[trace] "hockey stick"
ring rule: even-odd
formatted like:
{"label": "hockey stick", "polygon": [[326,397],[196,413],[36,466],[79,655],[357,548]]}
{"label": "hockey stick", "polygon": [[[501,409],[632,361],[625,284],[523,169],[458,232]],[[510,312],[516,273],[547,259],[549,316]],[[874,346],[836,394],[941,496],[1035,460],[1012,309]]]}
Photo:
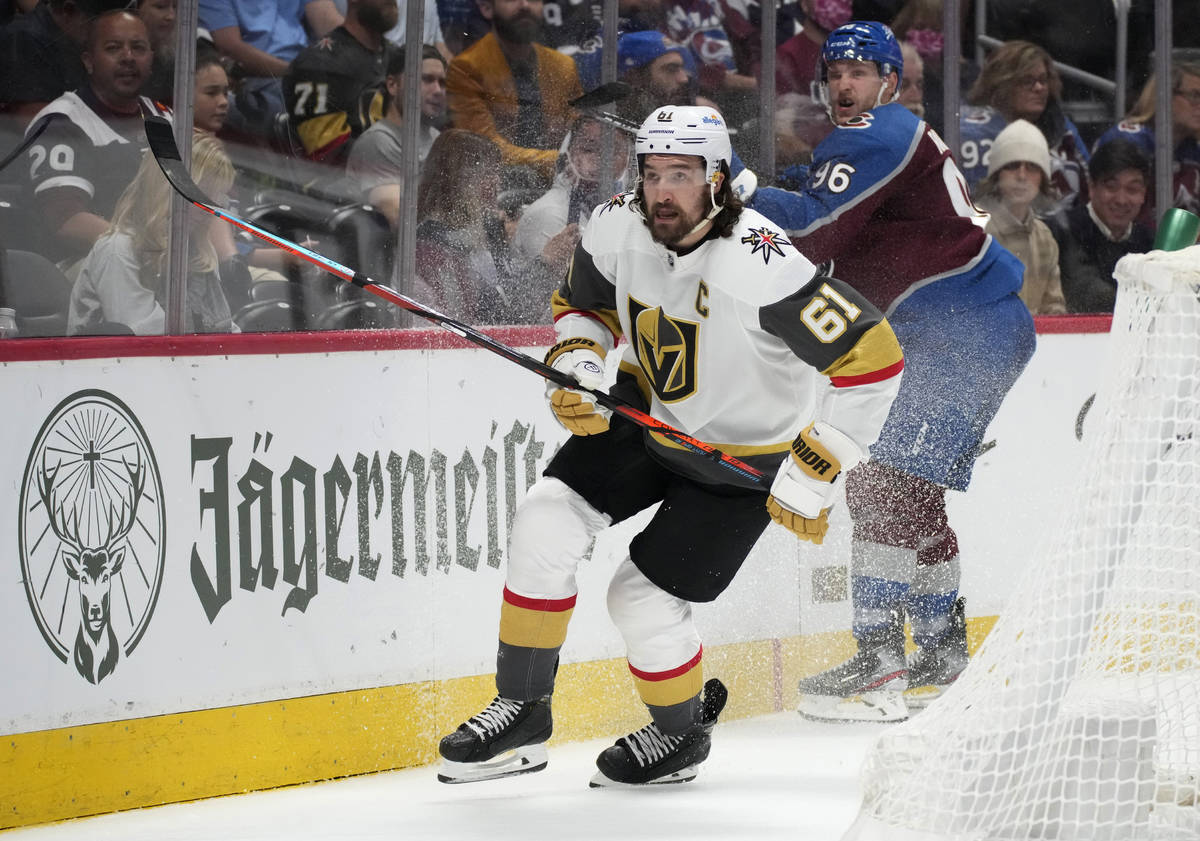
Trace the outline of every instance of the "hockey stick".
{"label": "hockey stick", "polygon": [[15,159],[38,139],[53,119],[59,115],[55,113],[51,113],[42,118],[36,125],[32,126],[19,144],[0,161],[0,171],[4,170]]}
{"label": "hockey stick", "polygon": [[225,221],[334,275],[438,325],[452,333],[511,361],[563,387],[588,393],[601,405],[637,424],[673,440],[685,448],[707,457],[724,468],[769,489],[772,479],[755,468],[705,443],[602,391],[583,387],[573,377],[500,342],[470,326],[430,308],[358,272],[306,248],[255,226],[214,205],[193,180],[183,163],[175,141],[171,124],[162,117],[146,116],[145,121],[146,136],[151,150],[172,188],[193,205]]}
{"label": "hockey stick", "polygon": [[618,80],[601,85],[568,102],[571,107],[582,110],[590,110],[605,104],[625,98],[631,94],[633,89],[629,83]]}
{"label": "hockey stick", "polygon": [[619,80],[600,85],[592,90],[568,102],[570,106],[586,113],[586,116],[615,127],[631,135],[636,135],[640,126],[632,121],[603,110],[599,110],[600,106],[623,99],[631,94],[634,88],[629,84]]}

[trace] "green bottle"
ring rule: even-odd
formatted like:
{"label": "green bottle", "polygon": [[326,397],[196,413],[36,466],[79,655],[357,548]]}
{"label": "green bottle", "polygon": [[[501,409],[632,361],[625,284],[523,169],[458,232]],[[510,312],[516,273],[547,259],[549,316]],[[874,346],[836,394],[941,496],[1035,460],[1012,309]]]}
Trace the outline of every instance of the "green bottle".
{"label": "green bottle", "polygon": [[1173,251],[1182,249],[1195,244],[1200,233],[1200,217],[1186,210],[1179,208],[1170,208],[1164,215],[1158,228],[1153,247],[1157,250]]}

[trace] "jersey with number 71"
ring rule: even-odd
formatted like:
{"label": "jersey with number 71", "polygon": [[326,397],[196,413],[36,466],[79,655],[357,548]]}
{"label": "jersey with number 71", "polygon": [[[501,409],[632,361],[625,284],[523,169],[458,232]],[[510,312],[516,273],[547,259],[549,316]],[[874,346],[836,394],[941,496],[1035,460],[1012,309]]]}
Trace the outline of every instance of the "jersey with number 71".
{"label": "jersey with number 71", "polygon": [[[932,282],[949,279],[975,268],[984,259],[989,247],[999,248],[983,230],[989,217],[973,205],[964,179],[944,142],[930,126],[895,102],[872,110],[835,129],[815,150],[807,181],[799,192],[764,187],[756,192],[750,206],[783,227],[798,249],[816,263],[834,262],[836,276],[849,283],[884,312],[889,312],[910,293]],[[953,290],[964,305],[985,303],[1012,292],[1010,283],[990,285],[973,281]]]}

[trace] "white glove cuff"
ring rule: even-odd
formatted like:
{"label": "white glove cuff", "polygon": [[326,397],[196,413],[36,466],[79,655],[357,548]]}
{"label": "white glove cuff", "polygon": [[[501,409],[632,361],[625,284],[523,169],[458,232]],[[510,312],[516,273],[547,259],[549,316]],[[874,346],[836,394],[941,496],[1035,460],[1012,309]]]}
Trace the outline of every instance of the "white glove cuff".
{"label": "white glove cuff", "polygon": [[838,489],[847,472],[863,458],[863,451],[852,439],[825,422],[815,422],[807,434],[822,444],[840,463],[841,469],[834,481],[828,482],[816,479],[801,469],[790,455],[783,462],[772,484],[771,493],[782,506],[809,519],[816,518],[823,509],[830,507]]}
{"label": "white glove cuff", "polygon": [[810,434],[830,451],[838,460],[841,466],[841,472],[839,478],[843,478],[845,474],[860,462],[864,455],[863,449],[852,439],[834,427],[823,421],[818,421],[813,423]]}

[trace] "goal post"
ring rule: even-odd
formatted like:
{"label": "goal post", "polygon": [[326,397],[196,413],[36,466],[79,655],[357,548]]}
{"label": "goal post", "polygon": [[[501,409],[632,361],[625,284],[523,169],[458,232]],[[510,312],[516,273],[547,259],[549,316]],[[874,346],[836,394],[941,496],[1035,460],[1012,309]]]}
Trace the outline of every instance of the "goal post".
{"label": "goal post", "polygon": [[1044,512],[1060,526],[1028,560],[1010,601],[968,668],[944,695],[920,714],[883,732],[865,760],[861,812],[842,841],[1069,841],[1195,841],[1200,838],[1200,284],[1200,245],[1181,250],[1126,256],[1117,266],[1118,291],[1103,382],[1085,427],[1085,466],[1061,510]]}

